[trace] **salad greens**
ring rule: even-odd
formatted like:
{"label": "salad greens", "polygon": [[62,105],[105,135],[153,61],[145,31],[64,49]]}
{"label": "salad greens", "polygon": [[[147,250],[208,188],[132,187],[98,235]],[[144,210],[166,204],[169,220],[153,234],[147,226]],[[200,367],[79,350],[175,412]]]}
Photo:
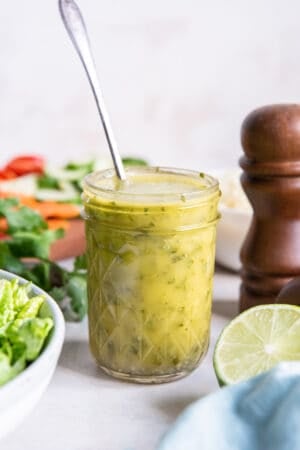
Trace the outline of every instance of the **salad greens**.
{"label": "salad greens", "polygon": [[[80,196],[82,191],[81,184],[84,177],[89,173],[93,171],[108,169],[112,167],[112,159],[104,157],[97,159],[92,159],[86,162],[82,162],[70,161],[62,167],[47,165],[43,161],[43,166],[37,171],[35,171],[36,166],[34,163],[31,171],[22,171],[22,161],[19,161],[18,166],[19,174],[14,178],[1,178],[1,169],[0,172],[0,190],[6,192],[13,192],[31,196],[40,201],[47,200],[59,202],[81,204]],[[122,159],[124,166],[144,166],[148,163],[143,159],[136,157],[126,157]],[[31,160],[36,158],[30,156]]]}
{"label": "salad greens", "polygon": [[[17,274],[31,281],[46,291],[57,301],[63,312],[66,320],[75,321],[82,320],[87,310],[86,261],[85,254],[75,259],[73,269],[69,272],[49,259],[50,248],[52,243],[63,237],[64,233],[63,229],[49,230],[47,223],[35,209],[20,205],[18,198],[0,198],[0,219],[6,219],[8,226],[5,239],[0,241],[0,268]],[[70,162],[60,169],[45,169],[43,172],[28,174],[12,180],[1,181],[1,190],[9,192],[20,192],[27,195],[31,195],[39,201],[48,200],[67,203],[81,203],[81,183],[84,176],[95,170],[111,167],[111,161],[93,160],[85,163]],[[147,165],[147,162],[139,158],[129,157],[122,160],[125,166]],[[25,327],[22,333],[26,336],[28,331]],[[36,322],[37,329],[40,322]],[[0,321],[1,319],[1,306],[0,308]]]}
{"label": "salad greens", "polygon": [[[42,200],[55,199],[53,200],[76,203],[81,203],[81,198],[80,198],[82,190],[81,184],[83,179],[87,174],[96,170],[103,169],[111,167],[111,160],[103,160],[93,160],[85,162],[77,162],[71,161],[61,168],[46,168],[45,173],[37,178],[37,197]],[[147,162],[141,158],[131,157],[126,157],[122,159],[124,166],[146,166]]]}
{"label": "salad greens", "polygon": [[[64,235],[64,231],[60,229],[56,230],[49,230],[47,223],[39,213],[30,208],[19,205],[19,201],[13,197],[6,199],[0,199],[0,218],[6,218],[8,224],[7,239],[0,241],[0,268],[17,274],[31,281],[49,293],[59,304],[67,320],[77,321],[82,319],[86,314],[87,306],[86,277],[86,264],[84,255],[74,261],[74,269],[68,271],[49,259],[50,247],[52,243]],[[2,312],[0,306],[0,321]],[[29,257],[32,262],[27,262]]]}
{"label": "salad greens", "polygon": [[40,353],[47,337],[50,331],[53,327],[53,320],[49,317],[38,317],[39,311],[45,300],[43,295],[30,296],[31,286],[31,282],[20,286],[17,279],[9,281],[4,279],[0,279],[0,386],[4,384],[13,378],[25,369],[28,364],[36,359]]}

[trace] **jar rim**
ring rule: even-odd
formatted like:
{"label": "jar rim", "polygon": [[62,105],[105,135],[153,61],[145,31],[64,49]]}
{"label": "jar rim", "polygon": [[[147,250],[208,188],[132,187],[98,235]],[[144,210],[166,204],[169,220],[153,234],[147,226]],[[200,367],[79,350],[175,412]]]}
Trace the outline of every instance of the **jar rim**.
{"label": "jar rim", "polygon": [[190,179],[199,182],[199,188],[192,191],[185,191],[178,193],[166,193],[150,192],[146,193],[134,192],[124,192],[103,186],[101,186],[101,182],[108,180],[116,176],[115,169],[109,169],[93,172],[87,175],[83,181],[83,188],[95,195],[110,200],[132,201],[134,204],[143,201],[154,203],[163,201],[163,203],[174,202],[184,202],[203,199],[219,191],[219,183],[217,179],[205,173],[186,169],[181,169],[169,167],[147,166],[133,166],[125,169],[127,175],[132,176],[157,174],[181,176],[186,179]]}

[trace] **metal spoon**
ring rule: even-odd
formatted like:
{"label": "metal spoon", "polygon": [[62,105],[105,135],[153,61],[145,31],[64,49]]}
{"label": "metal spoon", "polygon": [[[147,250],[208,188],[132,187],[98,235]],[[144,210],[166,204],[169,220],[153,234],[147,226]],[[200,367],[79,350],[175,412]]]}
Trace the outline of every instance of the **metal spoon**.
{"label": "metal spoon", "polygon": [[100,87],[92,54],[86,27],[80,10],[76,3],[72,0],[59,0],[59,8],[62,20],[87,74],[90,85],[92,89],[107,141],[111,154],[116,172],[118,176],[121,180],[126,180],[124,168],[113,133],[101,90]]}

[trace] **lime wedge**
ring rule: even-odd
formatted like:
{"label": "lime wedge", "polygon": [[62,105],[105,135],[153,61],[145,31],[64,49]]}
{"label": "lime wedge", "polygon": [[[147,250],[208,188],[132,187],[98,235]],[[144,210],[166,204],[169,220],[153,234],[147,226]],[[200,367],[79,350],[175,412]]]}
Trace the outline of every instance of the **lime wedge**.
{"label": "lime wedge", "polygon": [[300,307],[286,304],[273,304],[269,305],[263,305],[251,308],[242,313],[229,323],[222,332],[217,342],[214,353],[214,369],[220,385],[226,385],[235,383],[244,380],[268,370],[280,362],[285,361],[289,361],[300,360]]}

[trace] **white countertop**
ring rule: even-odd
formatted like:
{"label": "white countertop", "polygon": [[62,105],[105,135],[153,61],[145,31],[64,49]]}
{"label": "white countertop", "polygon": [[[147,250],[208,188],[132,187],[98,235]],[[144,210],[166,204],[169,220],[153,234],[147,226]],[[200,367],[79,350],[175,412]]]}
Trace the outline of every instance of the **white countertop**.
{"label": "white countertop", "polygon": [[153,450],[160,437],[183,409],[190,403],[218,388],[212,366],[212,352],[217,338],[222,328],[237,311],[239,278],[231,273],[218,270],[215,277],[214,300],[210,350],[202,363],[189,377],[167,384],[146,386],[122,382],[109,378],[98,369],[91,356],[88,347],[86,322],[79,324],[68,324],[65,342],[56,372],[47,391],[36,408],[18,430],[1,442],[1,449],[8,450]]}

